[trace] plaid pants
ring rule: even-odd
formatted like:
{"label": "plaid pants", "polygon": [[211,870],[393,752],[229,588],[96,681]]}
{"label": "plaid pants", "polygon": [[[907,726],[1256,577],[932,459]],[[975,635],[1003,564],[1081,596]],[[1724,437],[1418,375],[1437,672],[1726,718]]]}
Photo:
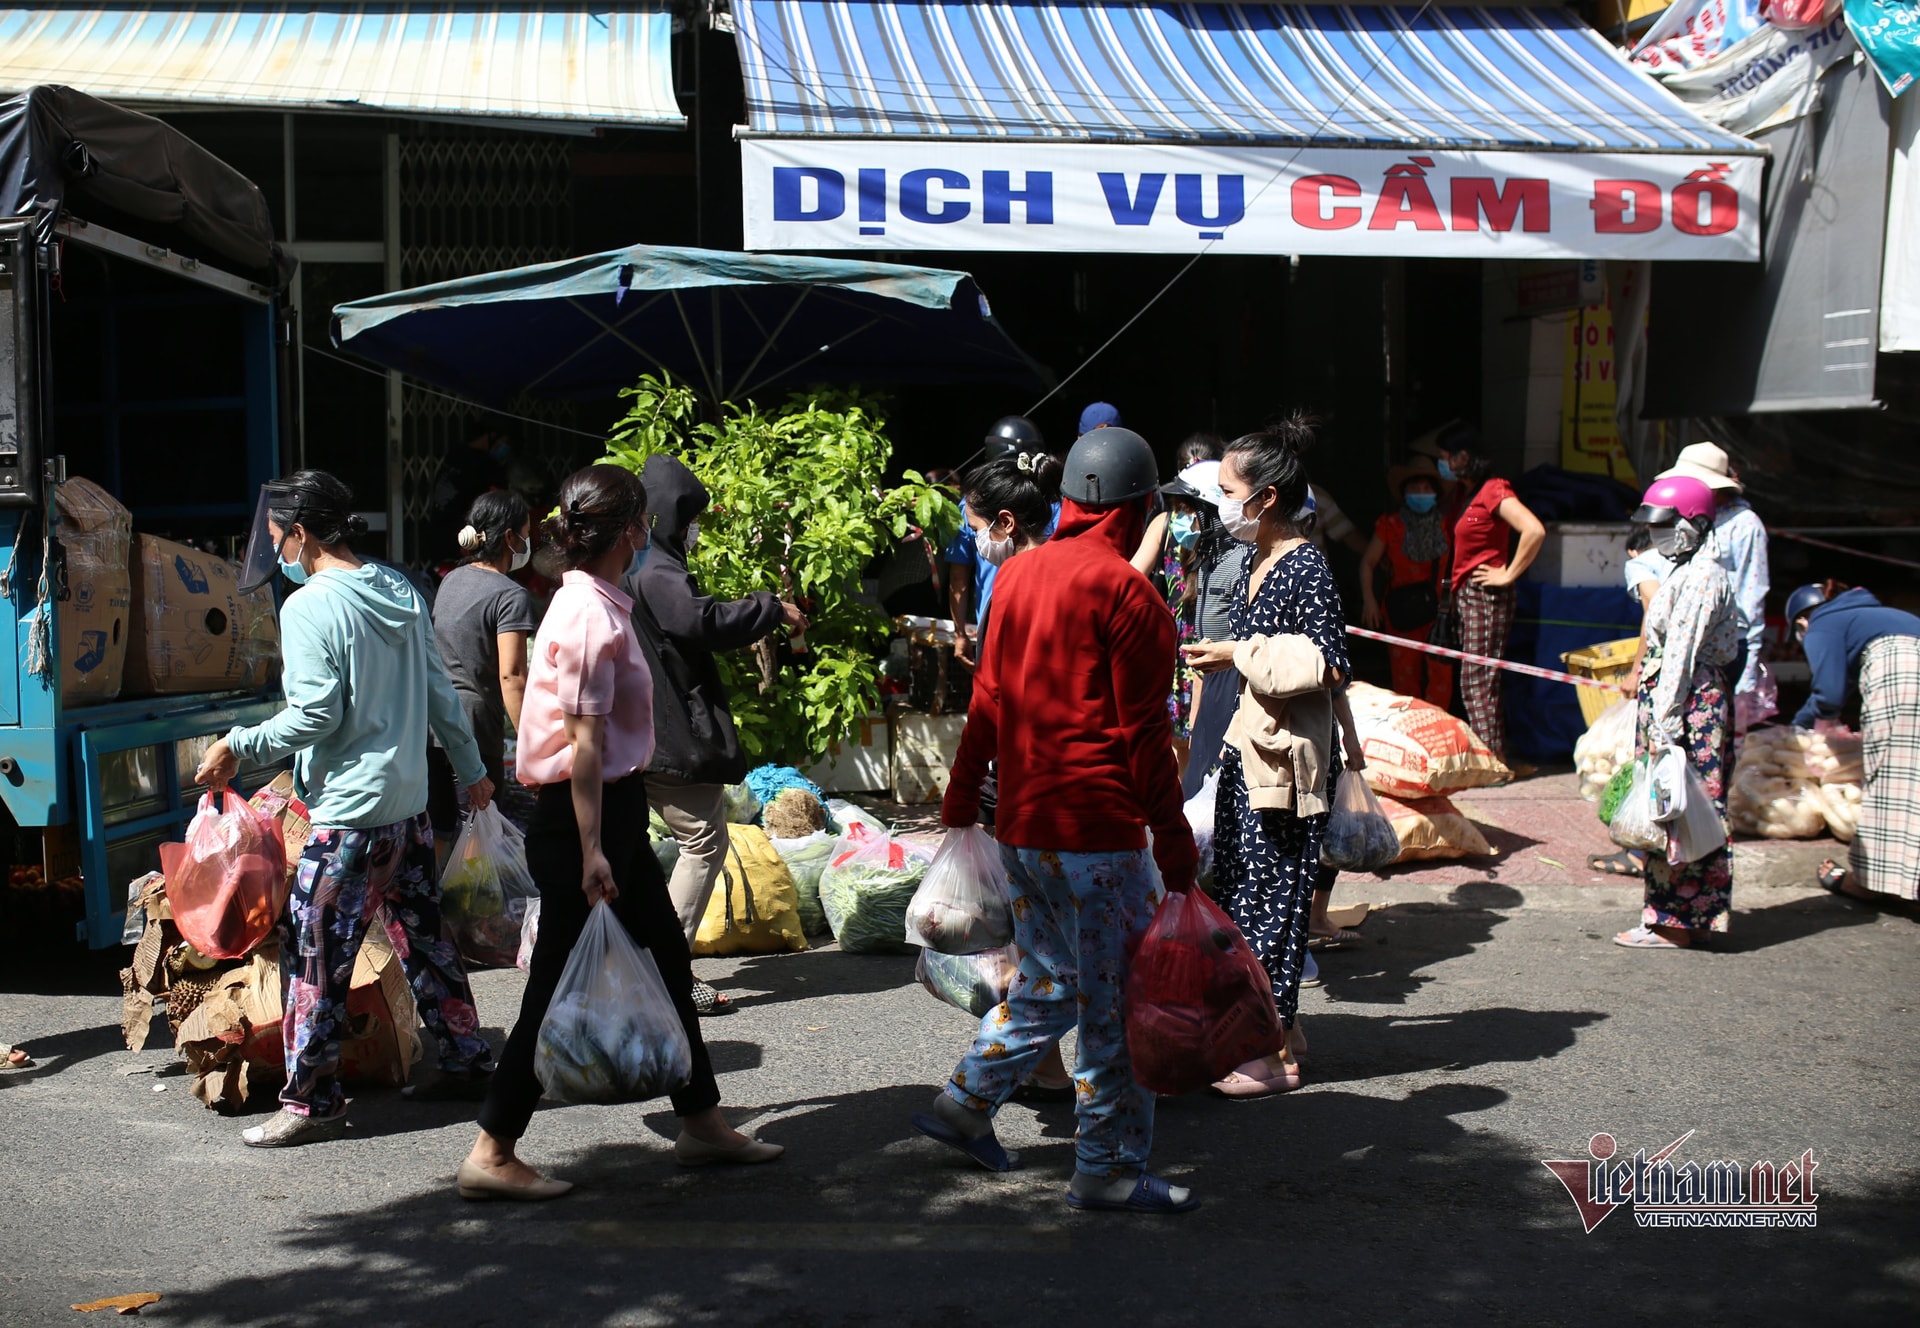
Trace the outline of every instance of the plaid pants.
{"label": "plaid pants", "polygon": [[1910,636],[1886,636],[1872,642],[1862,651],[1859,681],[1862,703],[1861,726],[1864,742],[1865,784],[1857,834],[1848,861],[1857,881],[1868,888],[1911,901],[1920,896],[1920,827],[1916,827],[1913,809],[1920,801],[1920,640]]}
{"label": "plaid pants", "polygon": [[[1516,591],[1511,587],[1488,588],[1467,583],[1454,591],[1463,652],[1498,658],[1504,654],[1515,613]],[[1500,671],[1493,667],[1462,663],[1459,670],[1460,688],[1470,727],[1503,762],[1507,756],[1500,706]]]}

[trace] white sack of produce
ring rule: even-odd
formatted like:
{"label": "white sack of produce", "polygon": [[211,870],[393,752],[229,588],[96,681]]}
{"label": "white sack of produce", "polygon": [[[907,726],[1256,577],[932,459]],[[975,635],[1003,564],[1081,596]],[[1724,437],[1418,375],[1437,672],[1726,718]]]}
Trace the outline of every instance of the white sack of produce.
{"label": "white sack of produce", "polygon": [[1736,832],[1776,839],[1807,839],[1829,832],[1848,843],[1856,832],[1863,774],[1860,736],[1841,729],[1825,732],[1789,727],[1756,728],[1747,735],[1728,794],[1728,817]]}
{"label": "white sack of produce", "polygon": [[1575,745],[1574,755],[1581,782],[1581,797],[1596,802],[1616,771],[1631,762],[1635,754],[1637,704],[1633,698],[1624,698],[1607,707]]}
{"label": "white sack of produce", "polygon": [[1445,797],[1402,801],[1390,798],[1380,799],[1381,809],[1393,826],[1400,845],[1399,862],[1492,855],[1493,849],[1479,829]]}
{"label": "white sack of produce", "polygon": [[853,824],[838,840],[820,879],[820,897],[827,919],[842,952],[899,953],[910,949],[905,940],[906,913],[931,859],[884,832],[873,832],[863,824]]}
{"label": "white sack of produce", "polygon": [[1465,722],[1424,701],[1356,681],[1348,692],[1365,758],[1367,783],[1376,793],[1403,798],[1421,798],[1506,782],[1512,774]]}

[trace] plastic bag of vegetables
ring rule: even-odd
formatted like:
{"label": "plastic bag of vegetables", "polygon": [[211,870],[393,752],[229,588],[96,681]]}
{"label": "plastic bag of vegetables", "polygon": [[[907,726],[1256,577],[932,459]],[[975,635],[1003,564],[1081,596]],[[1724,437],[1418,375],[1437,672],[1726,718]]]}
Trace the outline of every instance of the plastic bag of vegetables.
{"label": "plastic bag of vegetables", "polygon": [[1321,864],[1347,871],[1377,871],[1393,864],[1401,854],[1401,845],[1393,826],[1360,773],[1348,769],[1341,775],[1321,847]]}
{"label": "plastic bag of vegetables", "polygon": [[926,990],[937,998],[977,1018],[982,1017],[1005,999],[1018,966],[1018,951],[1013,945],[974,955],[951,955],[924,948],[917,963],[915,976]]}
{"label": "plastic bag of vegetables", "polygon": [[798,838],[773,838],[770,843],[786,864],[793,879],[798,897],[798,911],[803,930],[809,936],[825,935],[830,929],[820,898],[820,881],[822,873],[832,855],[836,841],[835,836],[824,830]]}
{"label": "plastic bag of vegetables", "polygon": [[1006,871],[992,833],[978,824],[948,829],[907,911],[905,940],[948,955],[969,955],[1000,949],[1013,941],[1013,926]]}
{"label": "plastic bag of vegetables", "polygon": [[471,964],[507,968],[515,964],[528,902],[539,897],[527,866],[523,836],[493,804],[469,815],[453,847],[441,880],[442,910],[461,954]]}
{"label": "plastic bag of vegetables", "polygon": [[820,878],[820,897],[826,916],[841,949],[848,952],[897,953],[906,951],[906,914],[918,886],[928,870],[929,858],[889,835],[855,823],[840,837]]}
{"label": "plastic bag of vegetables", "polygon": [[620,1103],[652,1099],[682,1088],[691,1078],[691,1046],[651,954],[637,947],[605,901],[595,904],[566,964],[537,1037],[534,1070],[547,1096],[569,1103]]}

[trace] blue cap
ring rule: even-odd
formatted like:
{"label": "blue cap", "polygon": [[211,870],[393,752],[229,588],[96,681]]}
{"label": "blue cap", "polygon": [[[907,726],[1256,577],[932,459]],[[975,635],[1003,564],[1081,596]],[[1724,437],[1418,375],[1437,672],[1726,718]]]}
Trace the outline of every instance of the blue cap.
{"label": "blue cap", "polygon": [[1107,402],[1096,402],[1087,406],[1080,414],[1078,425],[1078,433],[1083,435],[1102,427],[1117,426],[1122,422],[1120,413],[1117,408]]}

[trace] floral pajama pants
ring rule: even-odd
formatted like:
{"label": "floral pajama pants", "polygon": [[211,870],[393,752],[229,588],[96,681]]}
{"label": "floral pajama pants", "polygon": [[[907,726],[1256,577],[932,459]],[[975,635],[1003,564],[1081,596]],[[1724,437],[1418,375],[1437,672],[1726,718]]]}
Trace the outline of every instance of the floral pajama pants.
{"label": "floral pajama pants", "polygon": [[[1663,853],[1647,853],[1643,874],[1646,885],[1642,924],[1726,933],[1731,913],[1732,845],[1730,841],[1703,859],[1687,864],[1672,865]],[[1724,825],[1727,819],[1726,797],[1734,762],[1731,688],[1720,669],[1703,666],[1695,671],[1685,704],[1680,745],[1690,766],[1700,775]],[[1653,679],[1643,679],[1638,696],[1636,756],[1652,755],[1649,731]]]}
{"label": "floral pajama pants", "polygon": [[1114,1175],[1143,1169],[1151,1148],[1154,1096],[1135,1082],[1126,1040],[1124,993],[1129,950],[1145,932],[1162,893],[1147,850],[1083,853],[1003,847],[1001,853],[1009,874],[1019,966],[1005,1001],[982,1018],[974,1045],[956,1069],[945,1091],[964,1106],[993,1111],[1006,1101],[1053,1044],[1078,1023],[1078,1063],[1074,1071],[1077,1119],[1076,1169],[1092,1175]]}
{"label": "floral pajama pants", "polygon": [[425,815],[373,829],[315,829],[301,857],[280,939],[286,1003],[282,1027],[288,1079],[280,1101],[295,1114],[328,1117],[345,1110],[346,1098],[338,1076],[342,1038],[349,1022],[347,1003],[353,969],[368,929],[384,904],[388,912],[387,930],[410,983],[421,1018],[438,1043],[442,1069],[491,1068],[491,1049],[480,1033],[468,981],[454,944],[442,934],[439,881],[430,819]]}

